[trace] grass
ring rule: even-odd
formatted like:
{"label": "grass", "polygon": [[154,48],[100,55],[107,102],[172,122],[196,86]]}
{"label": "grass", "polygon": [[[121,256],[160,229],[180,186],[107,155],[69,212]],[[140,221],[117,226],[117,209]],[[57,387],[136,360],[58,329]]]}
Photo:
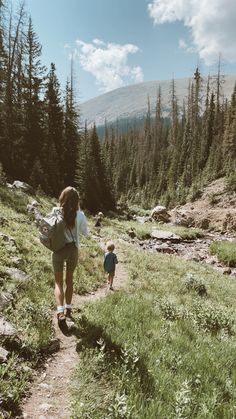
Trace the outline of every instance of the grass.
{"label": "grass", "polygon": [[204,236],[203,230],[196,228],[188,228],[179,226],[175,226],[170,224],[164,224],[153,222],[149,222],[142,224],[135,221],[124,221],[104,219],[104,225],[103,230],[106,235],[112,237],[122,237],[127,239],[128,235],[128,231],[132,228],[135,232],[136,236],[139,240],[144,240],[150,237],[152,230],[158,230],[169,231],[178,235],[184,240],[194,240]]}
{"label": "grass", "polygon": [[[0,232],[14,238],[17,246],[13,246],[0,238],[0,292],[10,292],[13,297],[13,302],[3,310],[2,316],[18,330],[18,338],[2,341],[0,345],[9,350],[10,354],[8,361],[0,366],[0,406],[10,418],[16,415],[20,401],[29,384],[33,369],[37,367],[54,337],[54,332],[52,324],[52,314],[55,308],[54,295],[53,289],[54,285],[50,251],[43,247],[38,238],[38,231],[35,224],[27,212],[27,204],[36,199],[40,204],[40,209],[45,215],[55,203],[45,196],[28,197],[0,186]],[[85,238],[82,242],[78,267],[74,274],[75,292],[82,294],[95,289],[104,281],[102,262],[102,252],[100,248],[92,238]],[[14,281],[6,272],[6,268],[13,267],[23,270],[29,276],[29,280],[25,282]]]}
{"label": "grass", "polygon": [[86,307],[83,318],[79,322],[81,361],[75,375],[73,387],[74,410],[72,418],[125,418],[140,419],[173,418],[229,418],[235,416],[236,394],[236,365],[234,350],[236,342],[235,313],[233,309],[236,296],[235,279],[227,278],[209,268],[193,262],[186,262],[172,256],[153,254],[122,245],[129,276],[129,292],[117,292]]}
{"label": "grass", "polygon": [[235,239],[234,241],[223,240],[221,241],[217,241],[213,242],[210,246],[210,252],[215,255],[216,255],[219,261],[230,267],[236,267],[236,243]]}

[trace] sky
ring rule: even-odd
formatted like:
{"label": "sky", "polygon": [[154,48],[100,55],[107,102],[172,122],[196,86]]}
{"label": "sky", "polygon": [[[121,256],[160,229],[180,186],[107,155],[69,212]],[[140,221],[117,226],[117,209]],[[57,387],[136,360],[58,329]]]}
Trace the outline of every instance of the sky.
{"label": "sky", "polygon": [[[174,78],[191,77],[197,65],[201,72],[206,75],[215,73],[217,68],[217,61],[220,53],[222,64],[222,74],[236,74],[236,0],[25,0],[26,10],[32,18],[34,28],[42,45],[42,63],[49,67],[51,61],[55,63],[62,89],[70,75],[70,60],[73,55],[75,82],[78,98],[81,103],[96,96],[126,85],[152,80],[166,80]],[[14,8],[19,0],[13,0]]]}

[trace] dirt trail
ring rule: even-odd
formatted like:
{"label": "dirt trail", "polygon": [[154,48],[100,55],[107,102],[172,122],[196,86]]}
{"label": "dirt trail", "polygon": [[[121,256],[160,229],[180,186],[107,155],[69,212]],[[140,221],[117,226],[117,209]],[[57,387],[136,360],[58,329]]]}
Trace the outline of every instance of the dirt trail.
{"label": "dirt trail", "polygon": [[[42,372],[36,372],[35,379],[31,387],[30,395],[22,407],[22,418],[33,419],[69,419],[71,416],[70,386],[72,375],[79,361],[79,355],[76,351],[76,346],[77,340],[74,335],[66,336],[60,331],[57,325],[56,314],[53,319],[56,337],[60,340],[60,350],[48,359]],[[84,296],[74,295],[73,300],[73,306],[75,311],[83,306],[86,302],[96,300],[99,298],[104,298],[108,293],[113,292],[108,289],[106,283],[100,288],[95,292]],[[118,254],[119,262],[117,266],[116,273],[114,280],[114,290],[125,289],[127,282],[127,274],[124,267],[122,253],[118,250]],[[105,246],[100,241],[101,247]]]}

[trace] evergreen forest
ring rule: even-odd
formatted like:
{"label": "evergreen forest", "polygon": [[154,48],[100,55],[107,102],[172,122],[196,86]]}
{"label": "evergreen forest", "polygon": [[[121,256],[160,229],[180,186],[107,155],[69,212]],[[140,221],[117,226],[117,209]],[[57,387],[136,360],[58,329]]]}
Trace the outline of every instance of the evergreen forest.
{"label": "evergreen forest", "polygon": [[8,10],[5,0],[0,0],[0,161],[2,175],[10,181],[17,179],[25,181],[49,195],[57,197],[61,190],[68,184],[79,188],[83,207],[93,212],[100,210],[114,210],[118,203],[134,203],[146,208],[161,202],[170,207],[197,197],[204,184],[220,176],[227,176],[232,188],[235,188],[236,181],[234,173],[236,154],[236,88],[232,94],[231,101],[226,100],[223,94],[224,78],[221,74],[220,61],[215,76],[208,77],[207,83],[202,77],[198,67],[189,83],[188,94],[184,103],[179,104],[175,86],[175,79],[170,82],[170,109],[168,117],[162,113],[162,89],[157,92],[155,116],[151,115],[150,104],[147,97],[147,111],[142,126],[134,127],[127,130],[105,126],[104,138],[99,139],[96,127],[81,126],[79,107],[74,86],[73,61],[66,85],[62,89],[57,76],[56,65],[52,62],[50,68],[46,68],[41,61],[42,46],[35,31],[31,18],[27,16],[24,5],[20,5],[17,11]]}

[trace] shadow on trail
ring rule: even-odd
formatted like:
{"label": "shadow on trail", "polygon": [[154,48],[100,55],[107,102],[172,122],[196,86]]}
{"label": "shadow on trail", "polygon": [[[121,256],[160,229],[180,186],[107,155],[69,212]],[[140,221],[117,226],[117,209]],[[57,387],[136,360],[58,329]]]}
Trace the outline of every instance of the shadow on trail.
{"label": "shadow on trail", "polygon": [[[88,349],[97,348],[101,348],[101,341],[104,342],[107,367],[111,368],[118,364],[124,365],[124,354],[126,349],[112,340],[110,336],[106,334],[103,328],[88,321],[87,317],[83,316],[77,322],[76,326],[70,331],[76,336],[78,340],[76,347],[77,353]],[[147,397],[154,396],[156,391],[154,378],[150,374],[146,365],[144,358],[139,357],[134,366],[133,357],[128,357],[125,361],[126,367],[138,377],[141,392]]]}

